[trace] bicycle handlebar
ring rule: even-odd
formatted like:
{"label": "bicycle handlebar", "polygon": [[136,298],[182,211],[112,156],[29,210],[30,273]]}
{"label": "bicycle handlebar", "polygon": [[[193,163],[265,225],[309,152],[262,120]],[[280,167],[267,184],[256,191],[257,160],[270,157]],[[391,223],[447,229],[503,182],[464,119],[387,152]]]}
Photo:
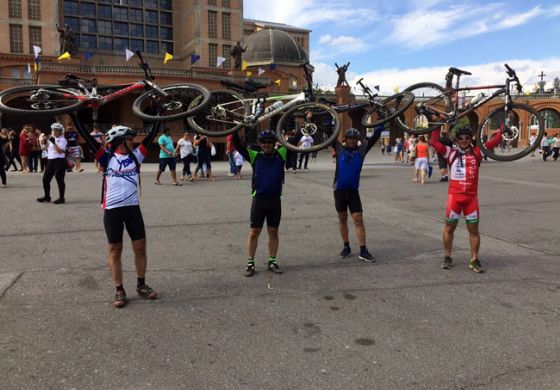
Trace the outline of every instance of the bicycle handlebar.
{"label": "bicycle handlebar", "polygon": [[506,63],[506,64],[503,65],[506,67],[508,75],[512,80],[513,81],[517,83],[517,90],[520,94],[522,91],[522,86],[515,71]]}

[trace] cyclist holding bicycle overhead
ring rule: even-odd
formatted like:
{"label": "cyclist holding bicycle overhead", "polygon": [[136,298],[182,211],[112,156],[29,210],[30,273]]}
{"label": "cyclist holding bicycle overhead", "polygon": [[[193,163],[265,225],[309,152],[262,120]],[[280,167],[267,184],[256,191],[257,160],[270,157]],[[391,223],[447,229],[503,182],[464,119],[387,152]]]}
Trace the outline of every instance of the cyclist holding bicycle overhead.
{"label": "cyclist holding bicycle overhead", "polygon": [[377,126],[372,136],[367,142],[358,146],[360,135],[359,130],[352,128],[347,129],[345,133],[346,141],[344,145],[335,139],[334,146],[336,153],[336,167],[333,187],[334,191],[335,206],[338,213],[339,225],[340,232],[344,245],[343,249],[340,254],[342,258],[347,257],[352,252],[349,243],[349,235],[347,223],[349,210],[353,221],[356,227],[356,233],[360,247],[359,259],[369,262],[375,262],[374,257],[369,252],[366,246],[366,232],[363,220],[363,213],[361,201],[358,190],[361,171],[366,155],[378,140],[385,126]]}
{"label": "cyclist holding bicycle overhead", "polygon": [[[473,145],[472,129],[468,126],[457,129],[455,147],[446,146],[439,142],[439,129],[433,131],[430,140],[430,145],[447,160],[450,173],[448,194],[446,210],[446,220],[443,233],[444,253],[444,259],[442,269],[449,270],[453,265],[451,256],[454,234],[461,212],[465,215],[471,249],[471,257],[469,266],[475,273],[485,272],[478,258],[480,243],[480,236],[478,228],[479,218],[478,189],[479,169],[483,156],[479,147]],[[498,146],[502,139],[502,133],[499,129],[490,140],[484,144],[486,149],[491,150]]]}
{"label": "cyclist holding bicycle overhead", "polygon": [[125,227],[131,239],[134,253],[137,278],[137,294],[146,299],[157,299],[157,293],[145,283],[145,276],[147,265],[146,236],[142,214],[139,205],[138,190],[140,186],[140,167],[143,160],[148,154],[148,149],[157,134],[160,124],[154,124],[147,135],[138,147],[134,148],[133,139],[136,133],[127,126],[116,126],[109,130],[106,136],[107,150],[99,145],[92,136],[81,128],[78,123],[77,128],[94,153],[104,175],[103,181],[102,204],[104,211],[103,221],[109,245],[109,265],[116,288],[116,293],[113,306],[119,308],[124,307],[127,302],[126,293],[123,286],[123,278],[121,258],[123,246],[123,232]]}
{"label": "cyclist holding bicycle overhead", "polygon": [[255,255],[259,237],[266,218],[269,241],[269,256],[267,270],[277,274],[283,274],[276,261],[276,257],[279,243],[278,230],[281,218],[281,196],[284,177],[284,167],[288,150],[284,146],[274,149],[277,140],[275,132],[271,130],[265,130],[259,133],[258,141],[261,150],[256,150],[249,146],[242,144],[238,132],[233,133],[233,143],[235,148],[251,165],[253,170],[252,181],[252,202],[250,218],[250,228],[247,243],[248,261],[244,276],[252,277],[255,273]]}

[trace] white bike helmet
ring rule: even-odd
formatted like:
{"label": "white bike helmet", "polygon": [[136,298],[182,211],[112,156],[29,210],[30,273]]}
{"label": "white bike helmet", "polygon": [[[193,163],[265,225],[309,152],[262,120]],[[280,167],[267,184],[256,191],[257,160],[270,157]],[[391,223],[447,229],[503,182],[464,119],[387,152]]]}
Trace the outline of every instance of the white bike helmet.
{"label": "white bike helmet", "polygon": [[59,122],[54,122],[56,123],[51,124],[51,129],[52,131],[57,130],[64,131],[64,126],[63,124]]}
{"label": "white bike helmet", "polygon": [[119,125],[112,128],[108,131],[106,139],[107,143],[113,143],[113,144],[121,142],[125,139],[129,138],[133,138],[136,134],[130,127],[124,126]]}

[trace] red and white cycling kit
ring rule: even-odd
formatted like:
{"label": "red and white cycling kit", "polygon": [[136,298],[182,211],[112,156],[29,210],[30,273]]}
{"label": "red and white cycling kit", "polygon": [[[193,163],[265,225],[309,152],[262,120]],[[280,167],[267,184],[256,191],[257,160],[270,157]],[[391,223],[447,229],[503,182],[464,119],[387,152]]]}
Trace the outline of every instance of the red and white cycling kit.
{"label": "red and white cycling kit", "polygon": [[[480,163],[483,157],[480,148],[477,146],[464,150],[455,147],[451,147],[444,145],[439,142],[439,134],[440,130],[435,130],[432,134],[430,140],[430,145],[441,155],[445,158],[449,166],[450,171],[450,175],[447,204],[446,209],[446,220],[450,222],[457,222],[462,212],[465,215],[466,221],[470,223],[478,223],[480,215],[478,201],[478,184]],[[485,143],[485,148],[491,150],[498,146],[502,139],[502,132],[497,130],[492,139]]]}

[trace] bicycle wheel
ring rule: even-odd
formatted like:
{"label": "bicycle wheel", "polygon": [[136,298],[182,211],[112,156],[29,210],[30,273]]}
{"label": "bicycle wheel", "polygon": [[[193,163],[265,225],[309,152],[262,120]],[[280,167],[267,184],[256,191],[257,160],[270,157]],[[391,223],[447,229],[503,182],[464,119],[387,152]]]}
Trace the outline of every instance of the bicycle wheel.
{"label": "bicycle wheel", "polygon": [[[539,146],[544,133],[544,120],[538,111],[529,105],[517,103],[512,103],[507,110],[505,104],[499,107],[488,114],[483,120],[477,131],[477,142],[482,152],[492,159],[499,161],[513,161],[521,158],[529,154]],[[482,140],[491,139],[494,132],[500,128],[503,129],[502,140],[501,144],[493,150],[486,149]],[[536,133],[537,138],[531,146],[526,139],[522,140],[523,127],[528,128],[528,133]],[[531,125],[520,123],[520,121],[531,121]]]}
{"label": "bicycle wheel", "polygon": [[76,111],[85,103],[77,98],[81,93],[71,89],[62,88],[55,85],[34,85],[32,86],[22,86],[10,88],[5,90],[0,93],[0,112],[22,115],[59,114]]}
{"label": "bicycle wheel", "polygon": [[[337,137],[340,130],[340,120],[336,111],[328,105],[312,102],[300,104],[286,111],[280,118],[278,122],[276,131],[278,140],[282,145],[293,151],[300,152],[314,152],[323,149],[332,144]],[[299,132],[305,135],[309,135],[313,137],[314,142],[312,146],[307,148],[302,148],[289,142],[288,138],[295,138],[289,136],[292,131]]]}
{"label": "bicycle wheel", "polygon": [[429,133],[443,125],[442,121],[436,122],[434,121],[431,114],[444,114],[450,110],[451,105],[451,101],[449,96],[440,85],[434,83],[422,82],[411,86],[405,89],[405,92],[411,92],[414,94],[413,107],[413,111],[397,117],[396,122],[398,126],[408,133],[413,134],[422,134]]}
{"label": "bicycle wheel", "polygon": [[404,112],[414,101],[414,94],[408,91],[404,91],[401,93],[396,94],[385,99],[380,102],[375,104],[369,108],[367,113],[362,118],[362,125],[367,128],[378,126],[392,120]]}
{"label": "bicycle wheel", "polygon": [[[160,88],[168,95],[164,96],[154,89],[146,92],[140,96],[134,101],[132,106],[134,114],[146,121],[150,121],[154,122],[161,121],[170,121],[184,118],[195,114],[203,110],[210,101],[210,93],[208,89],[202,86],[194,84],[178,84]],[[197,104],[193,104],[196,100]]]}
{"label": "bicycle wheel", "polygon": [[[247,103],[240,94],[227,90],[217,90],[210,93],[210,102],[205,109],[187,119],[190,126],[198,132],[210,136],[222,136],[227,135],[237,130],[243,126],[243,122],[247,109]],[[195,100],[192,104],[198,104]]]}

